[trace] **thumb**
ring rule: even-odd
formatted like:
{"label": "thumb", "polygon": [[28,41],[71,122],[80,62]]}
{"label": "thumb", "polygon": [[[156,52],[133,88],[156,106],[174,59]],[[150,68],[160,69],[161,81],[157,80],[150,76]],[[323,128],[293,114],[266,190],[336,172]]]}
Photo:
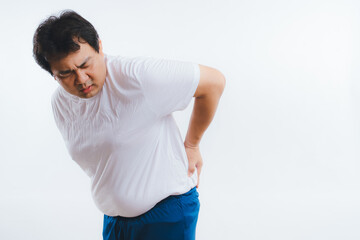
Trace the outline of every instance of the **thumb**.
{"label": "thumb", "polygon": [[189,177],[193,175],[195,171],[196,167],[195,169],[195,164],[189,164],[188,171],[188,175]]}

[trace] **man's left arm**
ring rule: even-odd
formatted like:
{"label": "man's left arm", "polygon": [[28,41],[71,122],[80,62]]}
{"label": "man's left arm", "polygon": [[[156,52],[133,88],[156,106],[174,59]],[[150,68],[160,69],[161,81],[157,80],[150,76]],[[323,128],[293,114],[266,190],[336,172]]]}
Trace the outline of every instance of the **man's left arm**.
{"label": "man's left arm", "polygon": [[215,69],[203,65],[199,65],[200,71],[200,78],[198,86],[194,95],[195,98],[194,105],[187,132],[184,144],[189,163],[188,174],[190,176],[197,170],[198,181],[197,182],[197,188],[199,185],[199,177],[203,163],[199,148],[200,141],[205,131],[210,124],[213,118],[219,101],[225,86],[225,78],[222,73]]}

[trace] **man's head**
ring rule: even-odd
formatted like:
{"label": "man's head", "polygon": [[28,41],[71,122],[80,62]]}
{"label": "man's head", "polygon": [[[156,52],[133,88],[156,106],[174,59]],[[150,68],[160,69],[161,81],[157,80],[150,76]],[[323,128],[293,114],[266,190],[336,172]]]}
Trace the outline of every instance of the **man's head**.
{"label": "man's head", "polygon": [[95,29],[88,21],[73,11],[64,11],[59,17],[51,16],[39,25],[34,35],[33,42],[33,54],[36,61],[39,65],[53,76],[67,92],[82,98],[89,98],[97,94],[101,89],[104,83],[106,76],[106,69],[101,42]]}

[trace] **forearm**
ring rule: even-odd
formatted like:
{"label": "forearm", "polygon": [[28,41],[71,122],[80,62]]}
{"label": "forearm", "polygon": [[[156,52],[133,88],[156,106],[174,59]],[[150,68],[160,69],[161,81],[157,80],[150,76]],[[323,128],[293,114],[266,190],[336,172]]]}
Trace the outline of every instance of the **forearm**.
{"label": "forearm", "polygon": [[210,94],[203,96],[195,98],[194,105],[188,128],[187,134],[185,140],[185,144],[189,147],[195,147],[199,146],[200,141],[205,131],[210,124],[215,114],[223,89],[214,91]]}

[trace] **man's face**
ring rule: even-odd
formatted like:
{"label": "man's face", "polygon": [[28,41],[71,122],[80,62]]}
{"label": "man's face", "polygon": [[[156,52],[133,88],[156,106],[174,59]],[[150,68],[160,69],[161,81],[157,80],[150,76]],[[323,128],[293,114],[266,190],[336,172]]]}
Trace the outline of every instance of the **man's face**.
{"label": "man's face", "polygon": [[65,57],[58,60],[50,61],[51,70],[55,78],[64,89],[71,94],[72,94],[81,98],[90,98],[94,96],[102,89],[106,76],[106,67],[101,41],[99,41],[99,54],[87,43],[78,42],[80,48],[77,52],[70,53]]}

